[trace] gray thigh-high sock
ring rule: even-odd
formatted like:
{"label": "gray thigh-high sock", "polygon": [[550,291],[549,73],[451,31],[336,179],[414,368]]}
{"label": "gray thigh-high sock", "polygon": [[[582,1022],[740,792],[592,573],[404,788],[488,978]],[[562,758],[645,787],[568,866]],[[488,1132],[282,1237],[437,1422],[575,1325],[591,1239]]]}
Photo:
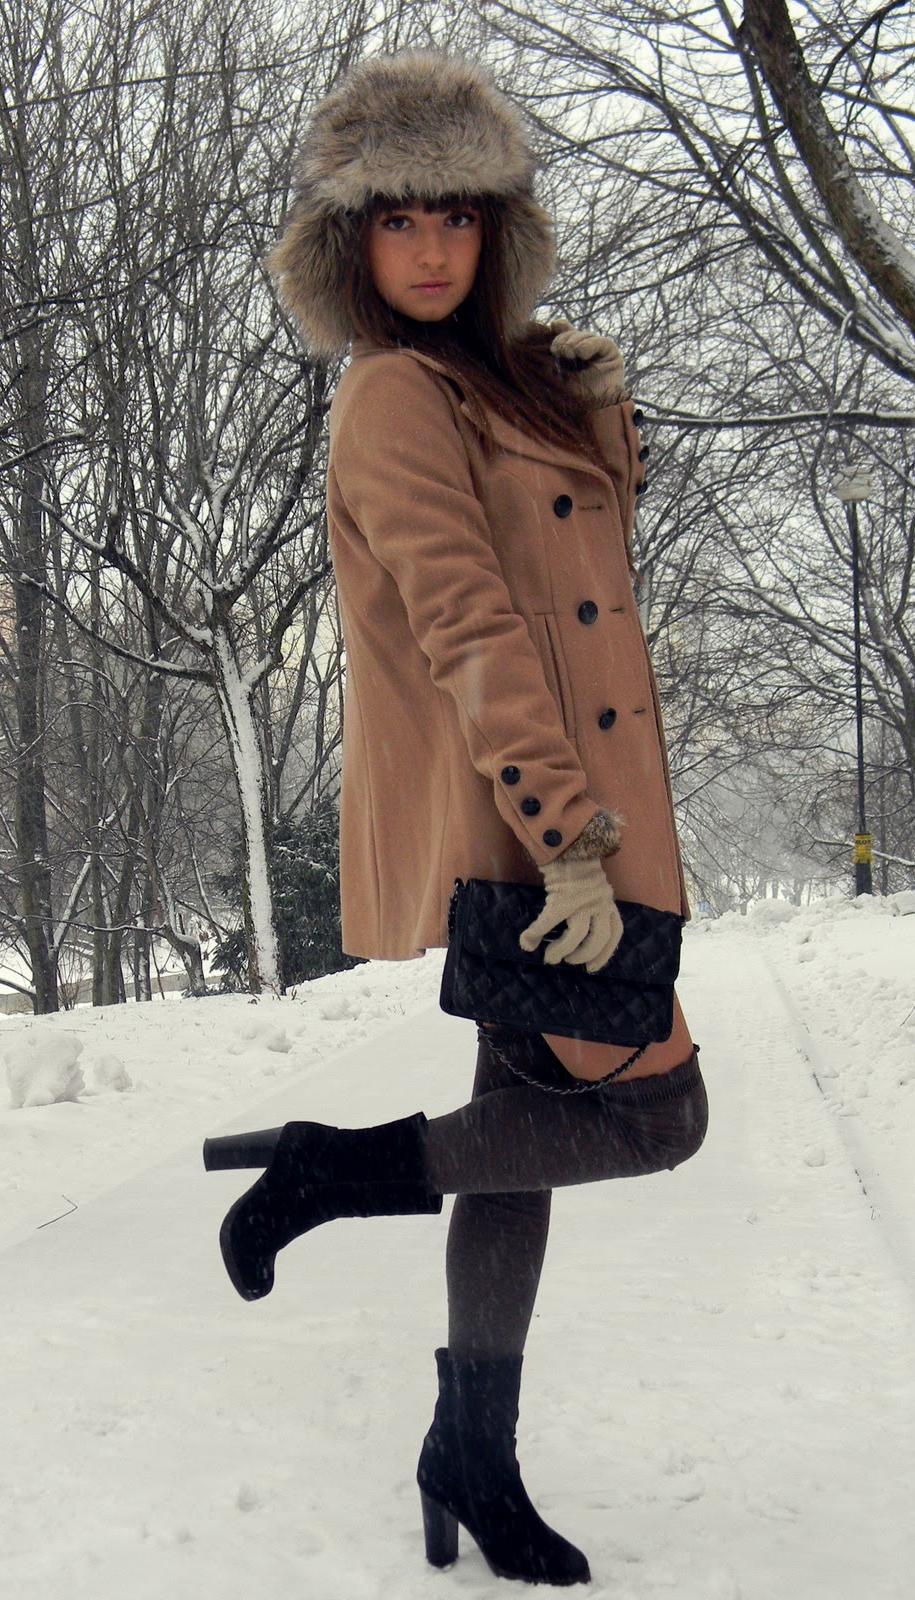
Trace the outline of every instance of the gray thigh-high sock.
{"label": "gray thigh-high sock", "polygon": [[[685,1061],[665,1074],[604,1084],[581,1092],[559,1093],[525,1083],[508,1068],[498,1087],[484,1088],[496,1078],[486,1075],[482,1092],[456,1111],[429,1120],[426,1129],[426,1165],[431,1183],[443,1193],[534,1191],[616,1177],[632,1176],[674,1168],[696,1152],[705,1136],[709,1111],[706,1093],[695,1049]],[[574,1090],[576,1082],[540,1037],[533,1047],[551,1059],[551,1071]],[[481,1032],[479,1050],[492,1053]]]}
{"label": "gray thigh-high sock", "polygon": [[[449,1308],[449,1348],[461,1354],[521,1353],[527,1333],[546,1247],[552,1187],[672,1169],[698,1150],[707,1131],[708,1103],[695,1052],[670,1073],[562,1095],[525,1083],[497,1058],[481,1030],[473,1098],[457,1111],[429,1120],[426,1129],[426,1164],[430,1182],[443,1193],[455,1193],[446,1260]],[[547,1053],[552,1074],[575,1086],[544,1041],[537,1039],[532,1048]]]}
{"label": "gray thigh-high sock", "polygon": [[[451,1213],[446,1250],[446,1276],[448,1307],[448,1349],[453,1356],[464,1359],[523,1353],[540,1278],[549,1228],[551,1193],[548,1188],[534,1191],[457,1193]],[[473,1090],[474,1101],[501,1089],[510,1092],[517,1080],[480,1038]],[[448,1128],[443,1128],[432,1139],[447,1144]],[[449,1117],[429,1120],[427,1133],[439,1122],[448,1123]],[[428,1141],[425,1154],[429,1166]]]}

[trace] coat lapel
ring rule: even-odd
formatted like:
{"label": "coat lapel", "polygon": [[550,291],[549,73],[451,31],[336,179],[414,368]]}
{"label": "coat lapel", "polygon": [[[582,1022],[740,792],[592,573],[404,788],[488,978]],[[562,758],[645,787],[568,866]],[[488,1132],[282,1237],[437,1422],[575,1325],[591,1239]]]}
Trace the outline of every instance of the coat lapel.
{"label": "coat lapel", "polygon": [[[484,408],[494,438],[499,445],[512,452],[535,460],[587,472],[612,486],[612,480],[609,473],[601,471],[588,457],[554,443],[533,437],[486,404]],[[446,376],[450,376],[447,366],[433,357],[406,347],[401,347],[404,353]],[[355,360],[383,347],[360,335],[352,341],[352,355]],[[459,408],[479,430],[479,425],[468,402],[461,399]]]}

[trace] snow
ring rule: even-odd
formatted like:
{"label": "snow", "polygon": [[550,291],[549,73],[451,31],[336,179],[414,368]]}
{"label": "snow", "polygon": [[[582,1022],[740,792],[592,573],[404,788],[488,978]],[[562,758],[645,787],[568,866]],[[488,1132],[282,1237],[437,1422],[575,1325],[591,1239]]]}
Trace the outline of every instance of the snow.
{"label": "snow", "polygon": [[[458,1567],[436,1574],[424,1562],[414,1467],[434,1399],[434,1346],[446,1340],[443,1257],[450,1198],[441,1215],[336,1221],[281,1254],[273,1295],[245,1305],[226,1280],[215,1239],[223,1212],[254,1174],[203,1172],[202,1137],[301,1117],[364,1125],[423,1110],[431,1117],[459,1105],[469,1092],[475,1051],[474,1027],[437,1009],[441,950],[414,962],[371,962],[299,987],[294,998],[221,996],[0,1020],[0,1054],[19,1091],[0,1110],[0,1228],[5,1305],[0,1334],[0,1402],[7,1444],[0,1467],[0,1562],[6,1591],[23,1600],[249,1599],[252,1592],[333,1600],[458,1596],[487,1600],[507,1592],[463,1532]],[[710,1132],[699,1155],[671,1174],[557,1190],[541,1290],[525,1358],[518,1450],[529,1490],[544,1515],[589,1553],[595,1600],[729,1600],[903,1600],[915,1565],[911,1488],[915,1466],[915,1178],[911,1159],[915,1086],[915,896],[777,903],[686,925],[680,995],[698,1044],[711,1102]],[[31,1089],[67,1085],[71,1094],[35,1104]]]}
{"label": "snow", "polygon": [[41,1107],[78,1099],[85,1088],[83,1073],[77,1063],[83,1048],[82,1041],[72,1032],[59,1032],[49,1038],[33,1033],[16,1040],[3,1040],[10,1107],[14,1109]]}

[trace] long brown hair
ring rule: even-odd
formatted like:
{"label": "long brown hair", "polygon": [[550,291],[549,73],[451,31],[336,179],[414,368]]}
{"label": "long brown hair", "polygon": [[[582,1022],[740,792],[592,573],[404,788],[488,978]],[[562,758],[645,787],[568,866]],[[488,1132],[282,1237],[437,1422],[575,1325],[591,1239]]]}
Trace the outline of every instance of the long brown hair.
{"label": "long brown hair", "polygon": [[368,236],[378,214],[418,203],[376,193],[360,211],[345,214],[343,225],[352,234],[351,269],[346,286],[347,308],[353,326],[377,343],[392,347],[405,344],[443,360],[476,414],[484,437],[484,449],[491,458],[496,449],[484,408],[484,402],[530,435],[582,453],[603,471],[608,470],[590,423],[591,403],[578,396],[549,349],[553,335],[547,325],[531,321],[520,340],[507,338],[501,286],[504,282],[502,204],[497,197],[466,193],[421,202],[426,212],[440,212],[471,204],[481,215],[482,241],[479,264],[472,289],[460,306],[441,323],[421,323],[400,313],[378,294],[369,265]]}

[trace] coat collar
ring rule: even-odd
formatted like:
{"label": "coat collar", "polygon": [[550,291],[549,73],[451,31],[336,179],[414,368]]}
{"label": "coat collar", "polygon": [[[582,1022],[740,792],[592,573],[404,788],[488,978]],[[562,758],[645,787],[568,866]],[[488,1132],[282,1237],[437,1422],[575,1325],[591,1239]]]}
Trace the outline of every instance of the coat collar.
{"label": "coat collar", "polygon": [[[608,484],[613,484],[609,473],[603,472],[584,455],[548,441],[535,438],[503,416],[489,405],[485,405],[486,416],[496,442],[509,451],[540,461],[590,473]],[[386,348],[365,336],[359,335],[352,340],[351,353],[354,360]],[[448,377],[448,368],[441,362],[425,353],[401,346],[402,353]],[[459,408],[478,429],[479,425],[468,402],[462,399]]]}

